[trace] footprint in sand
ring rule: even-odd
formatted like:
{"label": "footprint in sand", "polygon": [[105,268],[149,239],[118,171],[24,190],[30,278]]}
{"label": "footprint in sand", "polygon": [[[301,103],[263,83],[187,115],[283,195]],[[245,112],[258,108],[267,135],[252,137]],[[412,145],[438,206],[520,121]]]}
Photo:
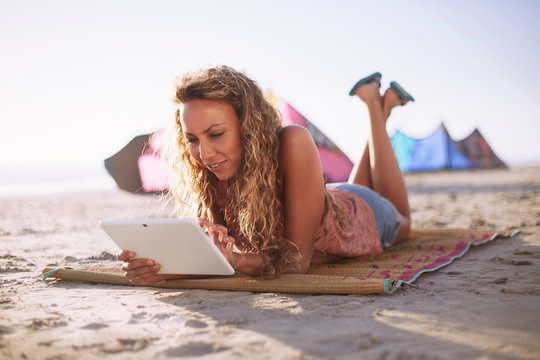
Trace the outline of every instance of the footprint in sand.
{"label": "footprint in sand", "polygon": [[32,269],[23,268],[21,262],[27,262],[27,260],[22,257],[8,254],[0,256],[0,260],[4,260],[0,266],[0,273],[7,273],[24,272],[28,272]]}
{"label": "footprint in sand", "polygon": [[516,249],[513,254],[516,255],[533,255],[533,253],[525,250],[522,250]]}
{"label": "footprint in sand", "polygon": [[513,260],[511,263],[512,265],[517,266],[531,265],[531,263],[530,261],[522,260]]}
{"label": "footprint in sand", "polygon": [[67,321],[64,320],[59,318],[47,318],[43,319],[33,319],[31,324],[27,325],[26,327],[31,329],[33,330],[37,330],[47,328],[55,328],[59,327],[66,326],[68,325]]}
{"label": "footprint in sand", "polygon": [[28,261],[22,257],[9,254],[4,255],[0,256],[0,259],[12,260],[17,261]]}
{"label": "footprint in sand", "polygon": [[158,338],[149,338],[127,339],[119,338],[115,340],[117,340],[117,344],[110,346],[103,347],[99,349],[100,352],[108,354],[115,354],[127,351],[135,352],[140,351],[144,349],[152,342]]}
{"label": "footprint in sand", "polygon": [[226,346],[221,345],[202,342],[190,342],[186,344],[179,347],[169,349],[164,352],[164,356],[169,357],[195,356],[203,356],[209,354],[223,351],[231,348]]}
{"label": "footprint in sand", "polygon": [[38,343],[38,346],[49,347],[53,346],[51,345],[57,340],[51,340],[47,341],[42,341]]}
{"label": "footprint in sand", "polygon": [[335,334],[338,336],[319,339],[318,338],[317,342],[322,345],[327,344],[331,344],[335,345],[340,348],[339,353],[333,354],[338,357],[347,353],[347,351],[365,351],[377,346],[380,344],[380,340],[374,337],[370,334],[360,333],[352,333],[350,334]]}
{"label": "footprint in sand", "polygon": [[141,320],[147,317],[148,315],[148,313],[144,311],[142,312],[136,313],[131,315],[131,319],[128,322],[128,324],[138,324],[140,320]]}
{"label": "footprint in sand", "polygon": [[380,341],[370,335],[364,335],[354,342],[352,349],[356,351],[363,350],[361,351],[367,350],[379,345]]}
{"label": "footprint in sand", "polygon": [[439,358],[435,355],[431,355],[419,353],[412,353],[406,350],[402,350],[396,353],[393,353],[387,350],[385,350],[376,357],[377,360],[399,360],[403,359],[410,360],[435,360]]}
{"label": "footprint in sand", "polygon": [[5,326],[1,325],[0,326],[0,336],[5,334],[9,334],[13,332],[15,331],[10,327]]}
{"label": "footprint in sand", "polygon": [[99,256],[93,256],[83,259],[86,260],[99,260],[116,261],[117,259],[116,255],[114,255],[103,250]]}
{"label": "footprint in sand", "polygon": [[70,263],[74,262],[78,262],[79,260],[78,258],[71,256],[66,256],[64,259],[65,262],[70,262]]}
{"label": "footprint in sand", "polygon": [[99,329],[108,327],[110,326],[106,324],[96,323],[90,323],[82,327],[81,328],[81,329],[90,330],[99,330]]}
{"label": "footprint in sand", "polygon": [[186,321],[185,326],[191,328],[204,328],[209,327],[207,326],[209,325],[202,321],[194,319],[193,319]]}

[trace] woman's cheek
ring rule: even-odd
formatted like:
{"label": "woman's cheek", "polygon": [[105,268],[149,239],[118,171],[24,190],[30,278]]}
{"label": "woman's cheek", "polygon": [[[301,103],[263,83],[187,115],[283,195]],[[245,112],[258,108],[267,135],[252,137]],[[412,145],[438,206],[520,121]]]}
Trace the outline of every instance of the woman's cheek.
{"label": "woman's cheek", "polygon": [[189,146],[189,150],[190,154],[196,161],[200,163],[200,158],[199,153],[197,149],[199,148],[197,147],[192,144]]}

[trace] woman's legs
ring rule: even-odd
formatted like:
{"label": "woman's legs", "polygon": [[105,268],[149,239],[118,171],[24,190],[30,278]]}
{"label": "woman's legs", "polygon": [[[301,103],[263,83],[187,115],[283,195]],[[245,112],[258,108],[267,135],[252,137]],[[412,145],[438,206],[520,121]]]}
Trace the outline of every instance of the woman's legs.
{"label": "woman's legs", "polygon": [[396,238],[396,242],[407,239],[410,227],[410,212],[407,191],[402,173],[399,166],[386,130],[386,122],[393,108],[402,104],[403,100],[393,90],[387,90],[383,100],[379,93],[380,85],[377,81],[362,85],[357,89],[355,94],[367,104],[370,120],[370,133],[366,147],[360,159],[355,165],[349,179],[349,183],[362,185],[370,188],[389,200],[396,208],[401,217],[401,225]]}
{"label": "woman's legs", "polygon": [[[350,175],[348,182],[351,183],[361,185],[373,189],[371,174],[369,155],[369,146],[367,142],[365,146],[359,161],[355,163]],[[388,89],[385,93],[382,102],[382,106],[383,116],[385,124],[387,123],[389,117],[393,107],[398,105],[393,105],[395,102],[391,95],[396,93],[394,92]]]}
{"label": "woman's legs", "polygon": [[[371,170],[369,156],[369,147],[367,142],[359,160],[355,163],[350,175],[348,182],[361,185],[373,189],[371,178]],[[386,124],[393,108],[397,106],[406,104],[409,101],[401,99],[395,92],[390,89],[387,89],[382,100],[382,107],[384,122]]]}

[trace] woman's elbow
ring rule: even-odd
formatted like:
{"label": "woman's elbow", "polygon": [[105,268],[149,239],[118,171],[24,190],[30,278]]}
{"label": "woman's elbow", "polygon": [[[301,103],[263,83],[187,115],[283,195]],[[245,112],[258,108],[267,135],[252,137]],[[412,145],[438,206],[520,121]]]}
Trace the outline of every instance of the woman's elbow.
{"label": "woman's elbow", "polygon": [[310,258],[303,257],[298,261],[295,271],[296,269],[295,273],[300,274],[306,274],[310,267]]}
{"label": "woman's elbow", "polygon": [[310,265],[308,264],[306,265],[302,265],[302,266],[298,268],[298,274],[306,274],[309,269]]}

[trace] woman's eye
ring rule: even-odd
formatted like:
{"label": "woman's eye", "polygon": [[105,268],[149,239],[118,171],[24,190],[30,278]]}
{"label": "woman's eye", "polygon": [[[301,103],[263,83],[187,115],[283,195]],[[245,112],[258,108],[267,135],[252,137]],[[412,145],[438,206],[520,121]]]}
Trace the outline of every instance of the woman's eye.
{"label": "woman's eye", "polygon": [[210,135],[212,138],[216,138],[222,136],[223,134],[223,132],[218,132],[220,133],[213,133]]}
{"label": "woman's eye", "polygon": [[197,138],[187,138],[188,143],[193,143],[197,141]]}

